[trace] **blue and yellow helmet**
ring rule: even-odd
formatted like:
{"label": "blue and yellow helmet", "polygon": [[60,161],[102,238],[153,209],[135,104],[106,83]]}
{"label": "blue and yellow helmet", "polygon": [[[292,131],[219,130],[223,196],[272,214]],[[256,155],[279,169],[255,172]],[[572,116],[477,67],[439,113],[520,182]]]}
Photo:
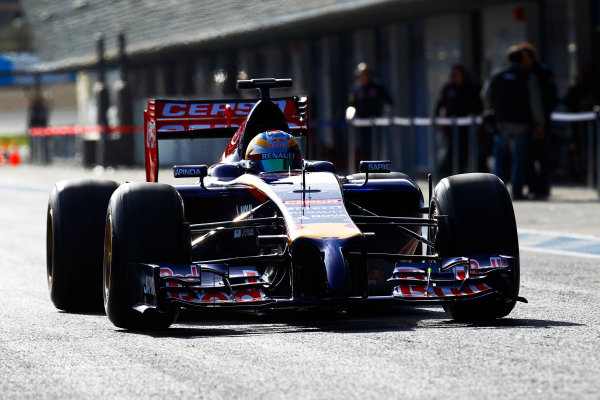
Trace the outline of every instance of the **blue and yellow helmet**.
{"label": "blue and yellow helmet", "polygon": [[302,168],[302,158],[299,146],[292,135],[280,130],[270,130],[259,134],[252,139],[249,144],[246,151],[245,158],[248,162],[248,167],[261,172],[267,172],[296,170]]}

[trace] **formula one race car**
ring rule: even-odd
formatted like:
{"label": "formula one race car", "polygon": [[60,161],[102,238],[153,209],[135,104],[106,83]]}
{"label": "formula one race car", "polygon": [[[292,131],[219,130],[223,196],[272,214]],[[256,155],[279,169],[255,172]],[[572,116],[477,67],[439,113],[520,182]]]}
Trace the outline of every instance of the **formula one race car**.
{"label": "formula one race car", "polygon": [[[57,183],[50,196],[47,217],[47,273],[50,295],[57,309],[75,310],[103,304],[107,315],[116,326],[131,329],[155,329],[168,327],[176,320],[180,307],[203,309],[301,308],[383,301],[393,301],[420,305],[441,304],[453,318],[463,320],[500,318],[510,313],[519,297],[519,251],[516,225],[511,200],[503,183],[492,174],[465,174],[443,178],[433,191],[430,179],[427,205],[417,184],[403,173],[391,172],[390,161],[362,161],[359,173],[341,177],[330,162],[304,160],[296,139],[310,137],[306,97],[270,98],[270,89],[291,86],[291,79],[258,79],[237,81],[238,89],[260,89],[259,100],[207,101],[149,100],[145,116],[146,183],[127,183],[120,185],[111,181],[65,181]],[[158,141],[162,139],[196,139],[232,137],[217,165],[180,165],[173,168],[174,177],[194,177],[198,183],[176,186],[158,183]]]}

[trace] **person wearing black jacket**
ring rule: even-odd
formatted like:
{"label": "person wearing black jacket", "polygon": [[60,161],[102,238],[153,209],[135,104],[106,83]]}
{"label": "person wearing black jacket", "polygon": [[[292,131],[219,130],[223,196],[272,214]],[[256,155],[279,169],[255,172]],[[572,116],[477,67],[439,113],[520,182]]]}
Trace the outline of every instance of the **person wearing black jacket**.
{"label": "person wearing black jacket", "polygon": [[539,62],[536,55],[537,53],[535,47],[529,43],[521,43],[519,46],[523,53],[523,64],[537,80],[543,107],[543,135],[535,135],[530,146],[527,183],[535,198],[542,199],[548,198],[550,194],[551,168],[550,160],[552,139],[550,126],[551,122],[551,114],[558,102],[557,88],[555,82],[554,72],[546,65]]}
{"label": "person wearing black jacket", "polygon": [[[443,86],[438,96],[435,111],[435,116],[454,117],[461,117],[479,114],[482,108],[478,90],[471,82],[466,68],[462,65],[455,65],[452,69],[450,82]],[[438,165],[438,173],[441,178],[452,174],[452,163],[454,151],[458,151],[460,172],[466,172],[468,156],[468,127],[458,127],[458,134],[459,138],[458,149],[453,149],[452,140],[452,126],[447,126],[442,129],[443,139],[446,143],[446,150],[441,152],[441,156]]]}
{"label": "person wearing black jacket", "polygon": [[[355,108],[356,112],[355,117],[360,118],[369,118],[380,117],[388,114],[393,102],[389,93],[385,87],[380,82],[373,78],[371,68],[365,63],[360,63],[355,70],[355,74],[359,81],[352,87],[348,97],[350,106]],[[373,156],[372,151],[377,149],[371,149],[371,136],[373,133],[373,129],[369,127],[359,128],[361,156],[369,158]]]}
{"label": "person wearing black jacket", "polygon": [[544,112],[537,78],[524,66],[524,58],[522,49],[513,45],[507,52],[507,64],[492,73],[483,87],[482,96],[488,108],[493,110],[498,133],[494,138],[494,173],[503,180],[507,181],[509,168],[508,159],[512,160],[510,179],[513,199],[525,199],[523,189],[526,183],[528,163],[528,149],[535,134],[543,134]]}

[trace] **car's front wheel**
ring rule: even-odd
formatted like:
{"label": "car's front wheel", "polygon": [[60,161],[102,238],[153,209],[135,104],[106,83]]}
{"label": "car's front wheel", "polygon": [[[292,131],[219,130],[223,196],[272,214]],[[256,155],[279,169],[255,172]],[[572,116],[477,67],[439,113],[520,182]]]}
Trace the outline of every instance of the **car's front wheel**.
{"label": "car's front wheel", "polygon": [[494,282],[495,288],[501,294],[487,297],[481,300],[443,306],[445,311],[455,319],[460,320],[493,319],[508,315],[514,308],[519,291],[520,279],[519,251],[518,238],[514,212],[510,196],[503,183],[497,176],[491,174],[473,173],[452,176],[442,179],[435,188],[430,208],[431,215],[438,220],[438,226],[432,230],[436,251],[442,257],[451,257],[481,255],[506,255],[514,258],[513,267],[509,275],[503,275]]}
{"label": "car's front wheel", "polygon": [[128,183],[120,186],[111,198],[106,217],[104,260],[104,303],[107,316],[115,326],[128,329],[160,329],[169,327],[177,318],[179,308],[166,304],[142,313],[134,309],[134,296],[133,267],[134,263],[158,263],[162,262],[179,263],[189,262],[186,249],[190,244],[185,238],[184,227],[183,203],[179,194],[172,186],[155,183]]}

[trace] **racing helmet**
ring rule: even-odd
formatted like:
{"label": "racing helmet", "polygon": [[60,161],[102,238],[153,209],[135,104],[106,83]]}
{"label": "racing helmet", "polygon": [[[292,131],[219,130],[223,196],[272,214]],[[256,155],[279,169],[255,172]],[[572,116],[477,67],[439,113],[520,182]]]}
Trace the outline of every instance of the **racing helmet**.
{"label": "racing helmet", "polygon": [[248,145],[245,156],[249,168],[262,172],[284,171],[302,169],[302,158],[299,146],[293,136],[281,130],[270,130],[261,133],[254,137]]}

